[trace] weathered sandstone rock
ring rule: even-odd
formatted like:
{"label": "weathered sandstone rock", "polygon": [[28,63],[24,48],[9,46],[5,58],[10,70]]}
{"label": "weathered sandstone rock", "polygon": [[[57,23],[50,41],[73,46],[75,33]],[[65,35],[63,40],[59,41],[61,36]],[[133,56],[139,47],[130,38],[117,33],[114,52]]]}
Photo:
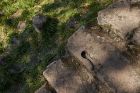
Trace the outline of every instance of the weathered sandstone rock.
{"label": "weathered sandstone rock", "polygon": [[[69,51],[73,56],[79,60],[80,60],[81,64],[82,64],[91,71],[96,72],[96,75],[99,80],[104,81],[110,86],[110,88],[114,89],[115,93],[138,93],[140,88],[140,75],[138,71],[140,71],[139,65],[138,65],[134,63],[139,63],[138,59],[137,62],[133,61],[132,62],[136,65],[131,65],[131,63],[129,58],[130,57],[125,54],[127,54],[127,50],[123,42],[117,42],[109,37],[104,33],[100,33],[100,31],[96,30],[93,31],[84,29],[78,31],[72,35],[68,41],[68,45],[67,46]],[[83,51],[87,51],[84,54],[83,56]],[[94,66],[93,68],[91,67]],[[81,54],[82,52],[82,56]]]}
{"label": "weathered sandstone rock", "polygon": [[56,93],[139,93],[140,91],[140,34],[140,13],[139,0],[116,0],[118,1],[108,7],[109,8],[103,10],[98,13],[98,24],[101,26],[95,26],[91,28],[89,27],[88,29],[83,26],[71,36],[68,40],[67,46],[68,54],[63,58],[50,64],[44,72],[43,74],[51,86],[55,89]]}
{"label": "weathered sandstone rock", "polygon": [[[131,31],[140,26],[140,7],[139,9],[138,5],[134,4],[132,7],[132,5],[129,1],[125,0],[121,0],[117,2],[116,2],[108,7],[108,8],[105,9],[100,11],[98,14],[98,24],[100,25],[104,28],[106,27],[110,32],[115,34],[123,39],[125,39],[126,34]],[[134,3],[133,1],[132,3]]]}
{"label": "weathered sandstone rock", "polygon": [[78,67],[79,66],[75,67],[73,66],[69,64],[70,65],[65,65],[61,60],[57,60],[59,61],[54,62],[50,65],[48,66],[46,72],[45,70],[43,74],[52,87],[56,90],[57,93],[91,93],[95,92],[96,89],[94,78],[89,72],[88,73],[86,69]]}

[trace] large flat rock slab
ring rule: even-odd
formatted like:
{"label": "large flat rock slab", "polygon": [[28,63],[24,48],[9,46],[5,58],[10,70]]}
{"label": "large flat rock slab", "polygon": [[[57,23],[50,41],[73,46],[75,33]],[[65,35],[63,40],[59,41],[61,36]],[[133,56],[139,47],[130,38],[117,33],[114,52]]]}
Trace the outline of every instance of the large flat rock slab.
{"label": "large flat rock slab", "polygon": [[77,66],[75,67],[76,63],[74,66],[69,64],[69,65],[64,64],[61,60],[59,60],[52,63],[52,64],[48,66],[46,71],[44,71],[43,75],[44,75],[46,79],[49,83],[56,91],[58,93],[92,93],[96,92],[95,82],[94,78],[91,73],[88,72],[85,68],[81,68]]}
{"label": "large flat rock slab", "polygon": [[[99,30],[97,26],[97,29],[92,29],[94,30],[88,29],[90,30],[83,28],[85,27],[82,27],[70,37],[68,41],[67,47],[70,53],[73,56],[79,59],[80,61],[81,62],[89,68],[89,69],[92,68],[89,63],[89,60],[93,62],[91,63],[97,66],[103,64],[106,60],[106,58],[108,58],[115,52],[113,51],[117,51],[117,49],[121,49],[119,50],[122,51],[126,48],[123,47],[125,47],[125,43],[120,41],[121,42],[118,42],[114,40],[109,37],[104,33],[100,32],[100,28]],[[84,53],[82,52],[86,52],[85,55],[86,56],[88,57],[86,58],[84,58],[82,54]]]}
{"label": "large flat rock slab", "polygon": [[[81,64],[85,66],[88,70],[95,72],[96,72],[98,78],[101,79],[105,80],[106,83],[113,89],[114,89],[115,93],[139,93],[140,85],[140,65],[137,64],[140,64],[139,60],[135,60],[136,61],[131,60],[127,54],[127,50],[125,46],[125,43],[120,41],[119,42],[112,39],[108,36],[97,29],[91,30],[83,29],[81,28],[69,38],[68,42],[67,47],[71,55],[78,59]],[[134,59],[138,58],[140,57],[134,56]],[[133,65],[131,64],[132,62],[133,64]]]}
{"label": "large flat rock slab", "polygon": [[98,23],[98,24],[102,26],[104,28],[109,29],[109,30],[111,34],[113,33],[117,36],[121,37],[122,39],[126,39],[125,38],[127,34],[135,29],[140,26],[140,1],[138,0],[119,0],[119,1],[114,3],[107,8],[103,10],[101,10],[98,14],[98,19],[97,17]]}

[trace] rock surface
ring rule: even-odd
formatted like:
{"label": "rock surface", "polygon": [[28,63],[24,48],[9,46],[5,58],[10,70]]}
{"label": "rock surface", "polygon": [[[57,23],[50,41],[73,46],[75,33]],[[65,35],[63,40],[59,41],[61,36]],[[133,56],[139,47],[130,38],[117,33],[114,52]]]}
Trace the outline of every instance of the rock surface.
{"label": "rock surface", "polygon": [[130,0],[131,4],[137,4],[135,3],[139,4],[140,2],[140,0]]}
{"label": "rock surface", "polygon": [[48,66],[46,72],[45,70],[43,74],[52,87],[54,87],[57,93],[93,93],[95,90],[94,77],[88,72],[87,71],[86,69],[82,68],[78,67],[80,66],[74,67],[75,66],[68,64],[70,65],[65,65],[61,60],[57,60],[59,61],[54,62],[50,65]]}
{"label": "rock surface", "polygon": [[68,55],[65,55],[65,57],[50,64],[47,68],[43,73],[44,76],[51,86],[55,89],[56,93],[140,93],[140,36],[140,15],[139,0],[117,0],[117,2],[111,5],[106,9],[103,10],[98,13],[98,22],[99,26],[95,26],[91,28],[86,28],[83,26],[71,36],[68,40],[67,46]]}
{"label": "rock surface", "polygon": [[[92,70],[91,67],[94,66],[94,70],[92,71],[96,71],[97,75],[97,77],[102,78],[100,79],[104,78],[104,81],[108,83],[108,85],[115,91],[119,91],[116,93],[138,93],[138,89],[140,89],[140,75],[137,71],[137,70],[140,71],[140,66],[136,64],[133,67],[130,63],[130,62],[129,58],[125,55],[125,47],[122,42],[119,42],[115,44],[115,41],[108,37],[103,36],[103,33],[102,36],[94,32],[98,32],[98,30],[96,31],[92,31],[84,29],[78,31],[69,39],[68,44],[68,49],[72,55],[80,60],[81,64],[85,65],[90,71]],[[81,53],[84,51],[86,51],[86,57],[82,58]],[[119,44],[120,47],[116,46]],[[135,63],[140,63],[138,62],[137,62]]]}
{"label": "rock surface", "polygon": [[132,5],[129,1],[125,0],[122,0],[118,1],[118,2],[111,5],[107,8],[103,10],[98,13],[98,24],[104,27],[105,27],[111,31],[111,33],[113,33],[122,38],[123,39],[124,39],[127,33],[131,31],[140,26],[140,8],[136,5],[134,3],[133,7]]}

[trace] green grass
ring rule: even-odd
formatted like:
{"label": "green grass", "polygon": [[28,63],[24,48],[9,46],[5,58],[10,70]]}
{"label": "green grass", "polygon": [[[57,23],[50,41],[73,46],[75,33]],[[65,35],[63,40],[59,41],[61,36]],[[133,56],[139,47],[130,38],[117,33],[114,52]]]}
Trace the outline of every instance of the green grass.
{"label": "green grass", "polygon": [[[94,0],[39,0],[1,0],[0,3],[0,11],[4,12],[4,16],[0,16],[0,73],[0,93],[16,93],[15,91],[19,91],[17,93],[32,93],[42,85],[45,81],[45,80],[42,75],[42,73],[46,68],[47,65],[54,60],[60,58],[64,53],[65,44],[66,44],[68,38],[82,25],[95,24],[96,22],[97,12],[106,6],[111,3],[111,0],[101,0],[99,3]],[[40,34],[36,33],[32,25],[32,17],[39,13],[42,13],[50,18],[48,23],[46,24],[45,28],[45,32],[44,32]],[[25,30],[21,31],[18,31],[17,28],[19,21],[26,21],[26,26]],[[76,20],[78,25],[74,28],[69,28],[68,23],[72,20]],[[11,16],[18,11],[19,16],[15,17]],[[15,39],[21,43],[16,44],[14,43],[13,39]]]}

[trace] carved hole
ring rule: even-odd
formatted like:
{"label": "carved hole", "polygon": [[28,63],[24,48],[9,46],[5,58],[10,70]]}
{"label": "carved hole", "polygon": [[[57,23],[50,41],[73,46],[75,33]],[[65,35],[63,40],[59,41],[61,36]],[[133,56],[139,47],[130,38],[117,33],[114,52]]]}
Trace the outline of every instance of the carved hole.
{"label": "carved hole", "polygon": [[85,58],[86,58],[86,51],[82,51],[81,54],[82,57]]}

